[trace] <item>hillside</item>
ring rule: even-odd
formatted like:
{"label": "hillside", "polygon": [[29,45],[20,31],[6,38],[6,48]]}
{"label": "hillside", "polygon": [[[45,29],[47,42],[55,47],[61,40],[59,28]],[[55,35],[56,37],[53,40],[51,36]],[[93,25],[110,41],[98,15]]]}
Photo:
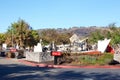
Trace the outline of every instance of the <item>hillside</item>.
{"label": "hillside", "polygon": [[[89,36],[90,33],[95,31],[99,29],[102,30],[106,29],[102,27],[101,28],[99,27],[73,27],[68,29],[63,29],[61,28],[55,29],[57,32],[62,33],[71,33],[76,34],[80,37],[84,37]],[[40,35],[41,31],[46,30],[48,29],[39,29],[38,32]]]}

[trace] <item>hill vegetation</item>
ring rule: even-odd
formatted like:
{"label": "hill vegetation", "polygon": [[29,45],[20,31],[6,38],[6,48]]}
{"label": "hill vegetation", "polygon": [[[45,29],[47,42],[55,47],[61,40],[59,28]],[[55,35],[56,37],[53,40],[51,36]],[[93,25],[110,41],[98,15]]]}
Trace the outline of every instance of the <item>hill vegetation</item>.
{"label": "hill vegetation", "polygon": [[[70,40],[68,38],[70,38],[73,34],[77,34],[80,37],[80,39],[86,38],[85,37],[88,37],[89,38],[89,42],[91,44],[97,43],[98,40],[103,40],[103,39],[108,38],[108,39],[111,39],[111,42],[110,43],[111,45],[115,46],[115,45],[120,43],[120,28],[117,26],[115,25],[115,23],[109,24],[108,26],[105,26],[106,27],[90,26],[90,27],[73,27],[68,29],[62,29],[62,28],[58,28],[58,29],[40,29],[40,30],[38,30],[39,35],[41,35],[42,33],[46,31],[46,34],[44,36],[41,37],[44,38],[46,37],[48,38],[48,37],[53,39],[54,38],[55,39],[58,37],[58,34],[60,35],[60,34],[67,34],[64,39],[64,37],[60,37],[57,40],[53,40],[53,41],[56,41],[58,43],[60,39],[63,38],[64,40]],[[52,36],[52,34],[57,34],[57,37],[53,37],[54,35]],[[65,43],[69,43],[69,41],[66,41]],[[49,36],[47,34],[51,34],[51,36]],[[54,32],[51,34],[51,32]],[[63,42],[63,40],[60,41]],[[68,36],[67,38],[66,36]],[[50,42],[51,40],[49,40]],[[53,30],[55,30],[53,31]],[[70,34],[68,35],[68,34]],[[62,35],[63,36],[63,35]]]}
{"label": "hill vegetation", "polygon": [[12,46],[13,47],[17,45],[17,44],[21,47],[32,47],[38,43],[41,38],[42,40],[42,44],[45,45],[46,45],[52,42],[53,41],[57,44],[66,44],[70,43],[69,37],[70,38],[73,34],[77,34],[80,38],[81,39],[87,37],[89,38],[89,43],[92,44],[96,43],[99,40],[101,40],[105,38],[111,39],[111,43],[110,44],[114,46],[115,45],[120,43],[120,28],[113,23],[107,26],[103,27],[94,26],[86,27],[72,27],[68,29],[64,28],[63,30],[62,28],[52,29],[53,28],[45,29],[33,30],[31,26],[28,23],[21,19],[18,20],[18,21],[11,24],[8,28],[7,32],[4,33],[0,33],[0,44],[1,46],[4,42],[5,43],[10,47]]}

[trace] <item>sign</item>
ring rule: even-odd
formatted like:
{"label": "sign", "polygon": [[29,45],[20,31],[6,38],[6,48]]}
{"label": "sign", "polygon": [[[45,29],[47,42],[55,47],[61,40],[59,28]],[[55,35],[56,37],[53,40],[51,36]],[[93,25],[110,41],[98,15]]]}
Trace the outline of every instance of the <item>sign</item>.
{"label": "sign", "polygon": [[15,52],[18,51],[14,48],[11,48],[10,50],[11,52]]}
{"label": "sign", "polygon": [[61,56],[62,54],[62,53],[57,51],[53,51],[52,54],[52,56]]}

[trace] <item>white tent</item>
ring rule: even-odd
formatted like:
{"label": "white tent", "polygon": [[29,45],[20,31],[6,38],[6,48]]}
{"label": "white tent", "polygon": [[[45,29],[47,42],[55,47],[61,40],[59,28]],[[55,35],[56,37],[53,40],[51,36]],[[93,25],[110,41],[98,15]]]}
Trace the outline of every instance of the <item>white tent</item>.
{"label": "white tent", "polygon": [[103,53],[104,53],[111,40],[112,39],[105,39],[103,40],[99,40],[98,43],[98,51],[102,52]]}

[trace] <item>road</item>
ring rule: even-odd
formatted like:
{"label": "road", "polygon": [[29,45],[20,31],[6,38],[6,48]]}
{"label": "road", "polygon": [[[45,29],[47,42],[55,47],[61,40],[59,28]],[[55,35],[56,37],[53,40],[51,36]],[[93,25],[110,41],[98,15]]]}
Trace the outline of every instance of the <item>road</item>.
{"label": "road", "polygon": [[97,68],[93,69],[81,69],[83,68],[71,69],[73,68],[68,69],[60,68],[62,69],[55,68],[57,69],[53,68],[49,68],[37,67],[27,66],[27,65],[20,62],[19,63],[17,59],[8,59],[0,57],[0,80],[120,80],[120,69],[95,69]]}

